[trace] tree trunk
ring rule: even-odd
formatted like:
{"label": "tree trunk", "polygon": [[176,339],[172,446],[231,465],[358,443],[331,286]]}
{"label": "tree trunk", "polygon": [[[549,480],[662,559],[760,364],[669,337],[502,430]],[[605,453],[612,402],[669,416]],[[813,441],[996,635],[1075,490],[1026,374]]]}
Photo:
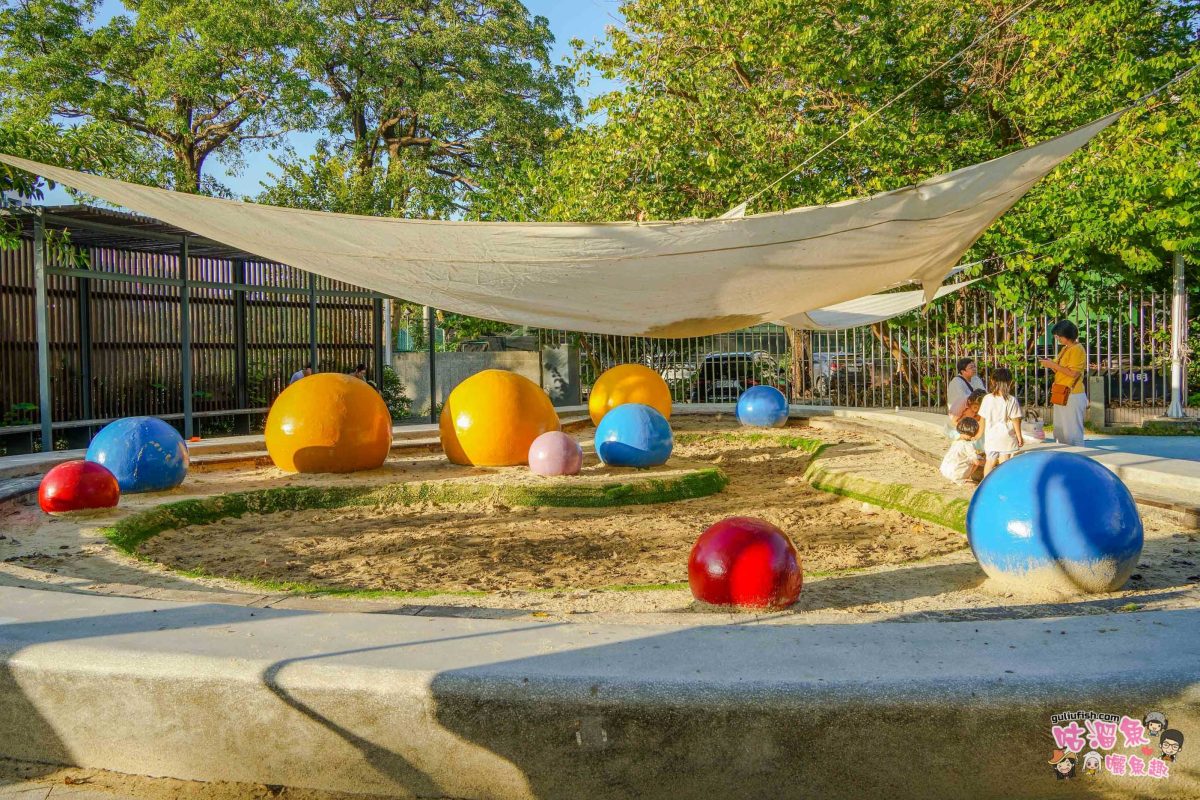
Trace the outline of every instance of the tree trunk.
{"label": "tree trunk", "polygon": [[920,377],[915,363],[909,359],[897,340],[886,331],[883,323],[874,323],[869,328],[875,337],[890,353],[896,365],[896,370],[903,380],[919,394],[921,389],[920,382]]}
{"label": "tree trunk", "polygon": [[195,194],[200,193],[200,177],[204,156],[198,156],[195,141],[179,145],[173,148],[178,171],[175,190]]}
{"label": "tree trunk", "polygon": [[789,344],[789,350],[791,357],[790,369],[792,390],[788,402],[794,402],[796,398],[801,397],[811,396],[812,392],[811,367],[811,331],[797,329],[789,326],[784,328]]}

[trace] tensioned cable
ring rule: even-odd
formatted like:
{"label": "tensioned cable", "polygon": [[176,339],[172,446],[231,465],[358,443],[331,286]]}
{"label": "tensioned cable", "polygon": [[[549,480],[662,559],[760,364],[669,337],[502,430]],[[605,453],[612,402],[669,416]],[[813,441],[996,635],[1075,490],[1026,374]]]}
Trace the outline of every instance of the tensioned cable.
{"label": "tensioned cable", "polygon": [[[931,72],[875,112],[871,116],[854,126],[826,145],[799,165],[746,200],[721,216],[720,219],[736,218],[743,215],[749,203],[800,169],[823,152],[875,116],[931,75]],[[1144,94],[1128,106],[1122,113],[1139,107],[1171,86],[1182,81],[1200,69],[1199,63],[1178,74],[1163,84]],[[968,50],[974,43],[966,48],[938,67],[939,69]]]}
{"label": "tensioned cable", "polygon": [[738,205],[723,214],[721,218],[741,217],[751,202],[801,169],[834,145],[851,134],[860,127],[871,121],[892,105],[965,54],[990,35],[1011,22],[1039,0],[1029,0],[1023,6],[975,38],[965,47],[932,69],[919,79],[862,120],[854,124],[841,134],[811,155],[798,165],[755,193]]}

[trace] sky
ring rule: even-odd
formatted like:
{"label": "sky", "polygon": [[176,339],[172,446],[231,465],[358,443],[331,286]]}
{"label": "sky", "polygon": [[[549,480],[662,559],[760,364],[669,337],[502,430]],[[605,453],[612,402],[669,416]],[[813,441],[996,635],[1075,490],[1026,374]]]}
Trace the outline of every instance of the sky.
{"label": "sky", "polygon": [[[547,18],[555,38],[552,50],[555,63],[564,63],[571,54],[570,40],[578,38],[586,42],[603,40],[606,26],[621,24],[620,0],[523,0],[531,14]],[[258,151],[246,154],[246,166],[238,175],[230,175],[218,161],[212,160],[205,165],[206,171],[231,189],[236,198],[256,196],[261,190],[261,184],[273,166],[268,151]],[[287,141],[302,158],[312,153],[320,132],[290,135]],[[613,84],[598,78],[593,78],[588,87],[576,87],[580,97],[586,105],[587,99],[610,89]],[[105,0],[97,14],[97,24],[102,24],[125,9],[119,0]],[[70,197],[61,187],[46,193],[45,203],[49,205],[73,203]]]}

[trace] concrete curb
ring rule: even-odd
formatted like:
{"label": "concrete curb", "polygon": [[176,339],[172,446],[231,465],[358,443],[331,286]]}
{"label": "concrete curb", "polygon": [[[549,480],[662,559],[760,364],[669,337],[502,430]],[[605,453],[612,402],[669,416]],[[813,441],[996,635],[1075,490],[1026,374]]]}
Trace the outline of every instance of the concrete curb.
{"label": "concrete curb", "polygon": [[[203,467],[244,463],[255,466],[270,462],[262,435],[245,436],[226,437],[189,443],[188,447],[193,465]],[[87,450],[73,450],[42,454],[30,454],[18,456],[0,457],[0,480],[21,477],[38,477],[60,463],[84,458]],[[440,438],[437,425],[394,426],[391,450],[420,449],[440,449]],[[573,431],[590,425],[590,419],[581,407],[559,408],[563,430]]]}
{"label": "concrete curb", "polygon": [[[593,626],[360,614],[326,614],[0,589],[0,754],[20,759],[205,781],[227,780],[390,795],[525,800],[532,798],[1008,798],[1045,798],[1056,784],[1047,763],[1051,714],[1078,709],[1135,716],[1160,708],[1181,731],[1200,730],[1200,700],[1195,665],[1200,658],[1199,611],[980,622],[804,626],[794,628]],[[1170,780],[1077,781],[1071,796],[1196,797],[1200,789],[1196,771],[1173,766]]]}
{"label": "concrete curb", "polygon": [[949,528],[966,534],[966,515],[969,501],[956,498],[948,498],[938,493],[902,484],[883,483],[855,474],[850,470],[841,470],[824,465],[820,456],[816,456],[811,462],[803,477],[815,488],[838,495],[859,500],[887,508]]}

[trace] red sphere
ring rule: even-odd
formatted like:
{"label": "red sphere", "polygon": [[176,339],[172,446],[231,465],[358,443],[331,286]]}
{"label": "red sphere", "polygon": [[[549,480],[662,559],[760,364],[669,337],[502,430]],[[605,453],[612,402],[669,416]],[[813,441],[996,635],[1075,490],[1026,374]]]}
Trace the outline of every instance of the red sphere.
{"label": "red sphere", "polygon": [[115,507],[118,503],[120,491],[116,476],[100,463],[81,460],[74,460],[57,465],[44,475],[39,487],[38,497],[40,506],[46,513],[54,513]]}
{"label": "red sphere", "polygon": [[691,552],[688,569],[690,589],[697,600],[716,605],[730,605],[758,608],[785,608],[796,602],[801,591],[803,579],[800,561],[793,543],[780,529],[763,520],[747,517],[731,517],[714,524],[701,534]]}

